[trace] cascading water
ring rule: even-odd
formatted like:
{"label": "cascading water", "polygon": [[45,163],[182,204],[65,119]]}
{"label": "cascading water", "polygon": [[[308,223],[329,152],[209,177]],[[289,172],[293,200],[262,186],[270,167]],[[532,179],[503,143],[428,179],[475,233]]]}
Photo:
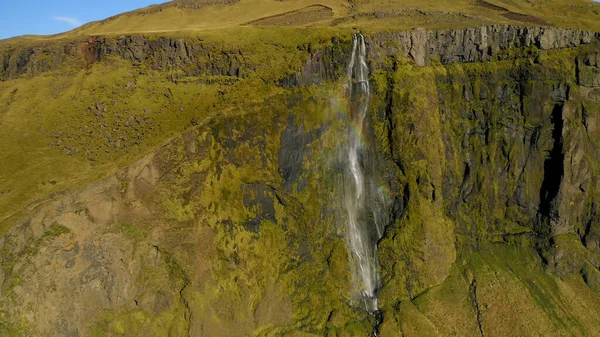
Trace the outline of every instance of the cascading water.
{"label": "cascading water", "polygon": [[358,286],[360,299],[365,309],[375,317],[377,322],[381,320],[378,300],[379,280],[377,250],[377,244],[383,235],[385,224],[385,218],[384,206],[386,201],[381,189],[377,183],[377,164],[365,144],[365,120],[369,106],[370,96],[369,71],[366,61],[366,49],[363,36],[358,33],[353,36],[353,47],[347,70],[347,94],[349,98],[349,108],[352,127],[350,128],[344,163],[346,167],[344,190],[345,194],[344,198],[347,215],[347,244],[353,269],[354,283]]}

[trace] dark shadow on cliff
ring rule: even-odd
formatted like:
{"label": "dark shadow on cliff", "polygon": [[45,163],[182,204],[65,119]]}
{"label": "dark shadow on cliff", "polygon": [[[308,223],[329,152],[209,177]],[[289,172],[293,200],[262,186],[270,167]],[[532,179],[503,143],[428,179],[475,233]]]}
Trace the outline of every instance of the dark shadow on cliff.
{"label": "dark shadow on cliff", "polygon": [[548,157],[544,163],[544,176],[540,192],[540,197],[539,216],[535,231],[537,238],[537,249],[545,262],[546,260],[543,253],[551,244],[552,228],[551,224],[553,220],[557,220],[559,216],[556,206],[556,200],[559,195],[560,189],[564,174],[564,160],[565,156],[563,150],[563,129],[564,125],[563,116],[564,103],[559,103],[554,106],[551,116],[551,122],[553,125],[552,135],[553,145]]}

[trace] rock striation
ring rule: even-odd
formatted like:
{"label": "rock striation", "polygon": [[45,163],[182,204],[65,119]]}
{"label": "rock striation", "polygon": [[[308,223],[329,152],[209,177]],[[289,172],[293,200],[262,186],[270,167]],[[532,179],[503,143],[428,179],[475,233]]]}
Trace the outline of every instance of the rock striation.
{"label": "rock striation", "polygon": [[[5,47],[0,50],[0,81],[23,75],[33,76],[58,68],[70,57],[78,56],[89,65],[113,55],[137,63],[146,63],[156,69],[192,68],[185,72],[189,75],[206,74],[242,77],[245,69],[252,70],[260,65],[247,62],[240,50],[222,50],[200,39],[166,38],[148,38],[140,35],[114,37],[96,37],[59,44],[49,43],[25,47]],[[522,27],[507,25],[493,25],[477,28],[446,30],[433,30],[417,29],[406,32],[384,32],[366,36],[370,57],[376,63],[390,57],[402,57],[412,59],[418,66],[424,66],[436,61],[446,64],[458,62],[482,62],[515,57],[501,52],[513,49],[534,47],[544,50],[574,47],[600,39],[600,33],[553,27]],[[281,80],[281,84],[285,87],[330,81],[340,78],[349,49],[348,42],[334,37],[331,48],[316,49],[302,70]]]}
{"label": "rock striation", "polygon": [[[366,36],[366,42],[369,47],[369,55],[374,67],[386,67],[385,63],[388,58],[404,58],[412,60],[417,66],[425,66],[437,62],[443,64],[474,62],[482,62],[515,58],[520,57],[506,52],[510,50],[532,48],[547,50],[576,47],[580,45],[587,44],[600,39],[600,33],[579,30],[550,27],[523,27],[507,25],[493,25],[475,28],[444,30],[427,30],[420,28],[404,32],[384,32]],[[331,48],[317,51],[307,62],[301,71],[282,80],[282,86],[289,87],[300,85],[309,85],[326,81],[336,80],[340,76],[344,66],[340,51],[345,49],[339,40],[334,40]]]}
{"label": "rock striation", "polygon": [[26,47],[8,47],[0,52],[0,80],[6,80],[22,75],[35,76],[45,72],[60,68],[66,60],[76,57],[87,67],[108,57],[116,57],[139,64],[144,63],[157,70],[187,69],[184,73],[188,76],[205,75],[218,75],[234,77],[242,77],[245,69],[256,66],[247,63],[239,50],[224,50],[216,47],[212,44],[203,43],[202,39],[180,39],[162,37],[157,39],[152,39],[139,35],[114,38],[100,37],[93,37],[57,45],[56,43],[43,43],[42,45]]}
{"label": "rock striation", "polygon": [[[600,34],[594,32],[551,27],[522,27],[506,25],[494,25],[482,27],[465,29],[430,31],[423,29],[416,29],[410,32],[396,33],[384,33],[373,37],[371,43],[376,49],[388,50],[393,53],[381,54],[387,56],[398,54],[411,58],[418,66],[424,66],[436,61],[445,64],[460,62],[484,62],[503,58],[502,51],[534,47],[544,50],[575,47],[583,44],[587,44],[600,38]],[[386,47],[387,42],[395,43],[397,49]]]}

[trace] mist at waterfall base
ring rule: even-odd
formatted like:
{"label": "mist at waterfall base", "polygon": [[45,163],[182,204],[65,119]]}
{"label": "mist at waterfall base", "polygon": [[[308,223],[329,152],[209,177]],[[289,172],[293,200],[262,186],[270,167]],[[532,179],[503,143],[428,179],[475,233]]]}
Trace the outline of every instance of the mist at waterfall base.
{"label": "mist at waterfall base", "polygon": [[358,33],[353,36],[352,51],[348,62],[347,73],[344,83],[344,95],[346,96],[348,120],[349,124],[347,141],[340,149],[340,163],[343,168],[343,200],[344,216],[339,221],[345,223],[345,234],[352,272],[352,279],[355,296],[358,305],[375,317],[374,335],[377,336],[377,328],[382,318],[379,310],[378,295],[380,287],[379,266],[377,254],[377,245],[383,236],[385,228],[390,221],[389,212],[390,204],[387,186],[384,181],[379,158],[369,141],[370,137],[368,125],[368,115],[371,92],[364,37]]}

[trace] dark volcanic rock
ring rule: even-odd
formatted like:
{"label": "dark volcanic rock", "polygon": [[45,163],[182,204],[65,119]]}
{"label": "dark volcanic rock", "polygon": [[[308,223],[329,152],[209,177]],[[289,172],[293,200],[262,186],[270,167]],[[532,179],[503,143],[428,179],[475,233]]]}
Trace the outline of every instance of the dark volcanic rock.
{"label": "dark volcanic rock", "polygon": [[[433,61],[438,61],[444,64],[463,62],[477,62],[516,58],[521,56],[505,52],[512,49],[520,49],[533,47],[544,50],[574,47],[600,39],[600,33],[579,30],[549,27],[523,27],[507,25],[494,25],[476,28],[443,30],[427,30],[420,28],[403,32],[383,32],[366,36],[366,42],[373,68],[386,68],[388,59],[402,57],[411,59],[419,66],[427,66]],[[350,42],[341,43],[337,40],[333,40],[333,47],[315,50],[300,71],[281,80],[281,85],[285,87],[306,86],[330,80],[337,80],[343,76],[350,51]]]}
{"label": "dark volcanic rock", "polygon": [[79,57],[89,66],[95,62],[99,62],[108,56],[117,56],[136,64],[145,63],[156,70],[185,69],[186,76],[215,75],[241,77],[246,69],[253,66],[246,63],[239,50],[214,50],[213,46],[203,43],[202,39],[194,38],[188,39],[163,37],[156,39],[150,39],[142,35],[113,37],[91,37],[84,40],[76,40],[62,45],[47,43],[25,48],[12,46],[0,51],[0,80],[6,80],[24,74],[32,76],[46,71],[58,69],[66,59],[75,56]]}
{"label": "dark volcanic rock", "polygon": [[[587,31],[549,27],[522,27],[506,25],[493,25],[483,27],[462,29],[431,31],[423,29],[415,29],[409,32],[379,33],[367,38],[368,43],[371,48],[371,57],[380,60],[385,60],[384,56],[393,56],[399,54],[412,59],[418,65],[422,66],[430,64],[434,60],[438,60],[443,64],[459,62],[469,62],[488,61],[508,56],[498,56],[503,51],[511,49],[534,47],[544,50],[574,47],[582,44],[586,44],[600,37],[598,33]],[[396,46],[396,48],[389,48],[389,46]]]}
{"label": "dark volcanic rock", "polygon": [[293,120],[290,120],[287,127],[281,135],[280,146],[278,157],[279,167],[279,171],[285,182],[285,187],[291,192],[294,183],[298,183],[298,189],[302,189],[303,183],[300,178],[304,170],[304,157],[308,150],[308,145],[313,141],[313,135],[302,127],[294,124]]}
{"label": "dark volcanic rock", "polygon": [[[256,68],[258,65],[248,63],[239,50],[213,50],[199,38],[172,38],[164,37],[150,39],[142,35],[116,37],[92,37],[59,44],[45,42],[29,47],[7,47],[0,51],[0,81],[24,74],[33,75],[59,68],[68,57],[78,55],[89,64],[100,61],[107,56],[117,56],[136,63],[147,63],[155,69],[185,69],[187,76],[209,75],[244,76],[245,71]],[[387,58],[400,56],[412,59],[419,66],[429,65],[434,59],[443,63],[489,61],[497,59],[510,59],[513,55],[501,53],[510,49],[536,47],[543,50],[574,47],[600,38],[600,33],[579,30],[549,27],[521,27],[506,25],[494,25],[476,28],[447,30],[427,30],[420,28],[411,31],[377,33],[366,37],[370,57],[376,67],[383,67]],[[284,87],[304,86],[338,79],[345,74],[346,61],[351,49],[351,42],[334,38],[330,47],[311,49],[311,45],[305,47],[311,55],[302,69],[281,79],[279,84]],[[204,1],[181,2],[184,7],[204,6]]]}

